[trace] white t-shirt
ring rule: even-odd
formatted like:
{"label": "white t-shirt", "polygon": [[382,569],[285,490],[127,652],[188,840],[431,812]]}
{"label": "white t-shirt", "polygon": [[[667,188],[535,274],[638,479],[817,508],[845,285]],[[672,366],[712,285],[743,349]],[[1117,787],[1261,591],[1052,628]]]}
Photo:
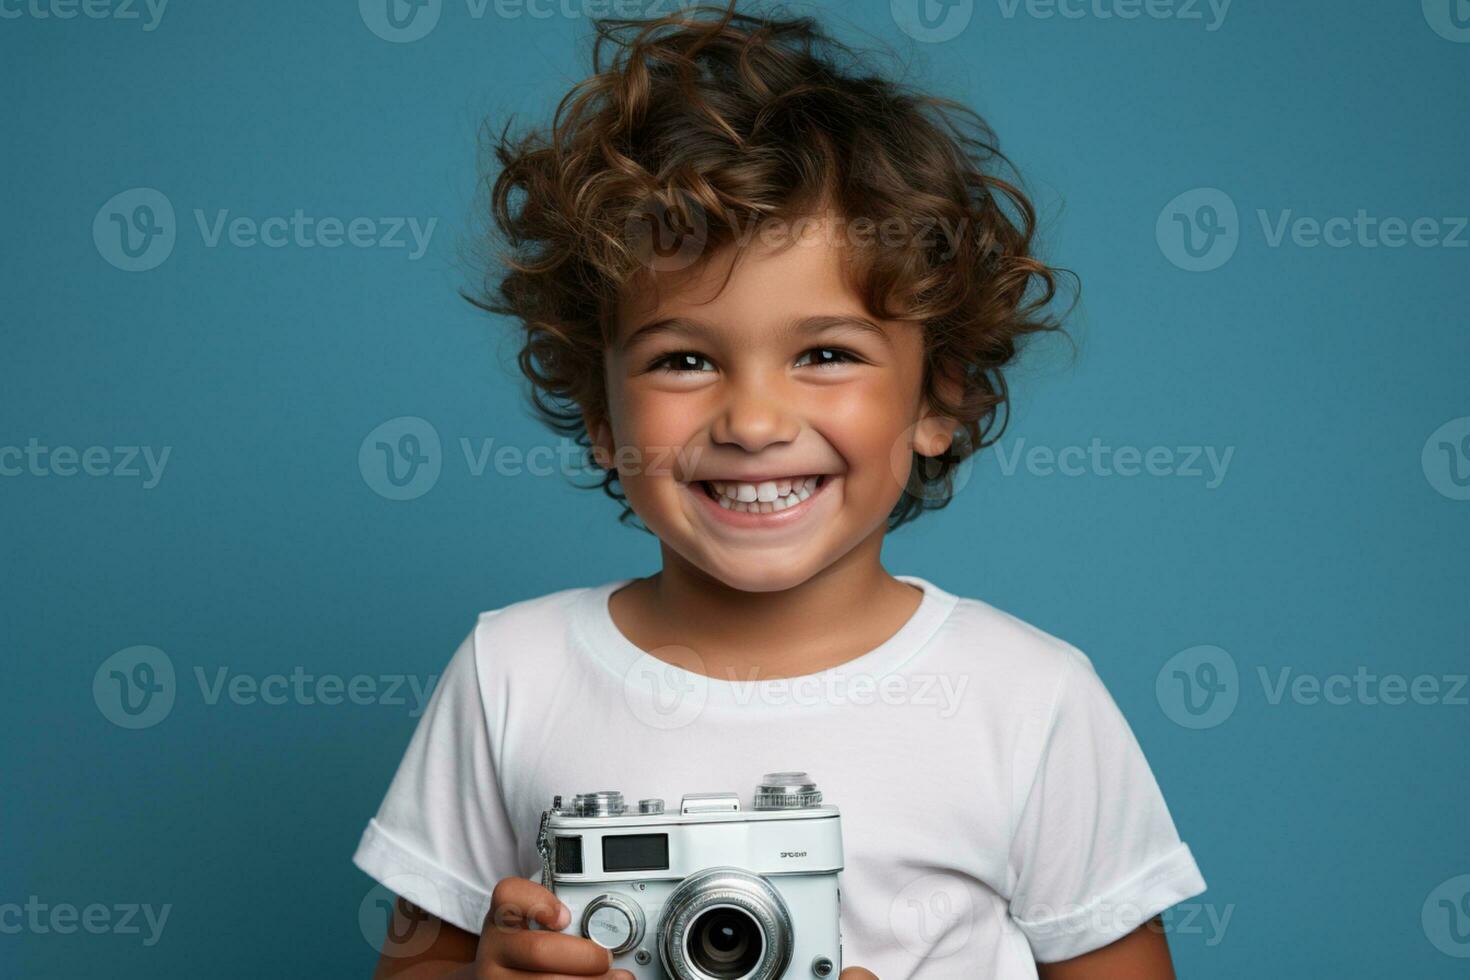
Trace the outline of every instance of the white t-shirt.
{"label": "white t-shirt", "polygon": [[821,673],[761,682],[708,677],[645,654],[619,631],[608,612],[607,597],[632,579],[560,591],[483,613],[442,674],[379,810],[361,837],[353,862],[385,886],[456,926],[479,933],[495,882],[510,875],[540,880],[537,827],[553,796],[615,789],[628,801],[660,796],[674,813],[685,793],[735,791],[745,808],[765,772],[806,771],[841,815],[845,865],[840,877],[843,966],[864,966],[883,980],[1037,977],[1034,963],[1070,958],[1109,943],[1206,887],[1190,851],[1180,838],[1138,742],[1086,657],[1074,647],[978,600],[958,597],[917,576],[897,575],[925,592],[919,608],[897,633],[864,655]]}

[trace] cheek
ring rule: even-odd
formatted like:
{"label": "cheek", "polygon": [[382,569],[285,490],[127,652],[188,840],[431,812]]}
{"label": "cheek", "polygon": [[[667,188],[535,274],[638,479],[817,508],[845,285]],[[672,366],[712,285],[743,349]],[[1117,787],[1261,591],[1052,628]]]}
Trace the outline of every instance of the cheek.
{"label": "cheek", "polygon": [[883,466],[893,453],[895,445],[907,446],[904,427],[910,423],[908,402],[890,385],[874,384],[846,389],[823,407],[827,437],[855,470]]}
{"label": "cheek", "polygon": [[695,414],[689,410],[687,399],[676,394],[644,391],[635,393],[624,392],[612,427],[622,456],[620,469],[624,483],[646,477],[672,478],[676,454],[692,440],[695,430]]}

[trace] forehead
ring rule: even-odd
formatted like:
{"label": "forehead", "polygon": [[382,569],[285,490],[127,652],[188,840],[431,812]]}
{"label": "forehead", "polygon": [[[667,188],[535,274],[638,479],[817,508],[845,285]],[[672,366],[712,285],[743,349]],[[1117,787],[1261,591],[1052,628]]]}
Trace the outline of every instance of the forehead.
{"label": "forehead", "polygon": [[848,314],[867,317],[866,307],[847,271],[848,253],[826,233],[826,223],[815,223],[800,237],[777,238],[769,245],[757,231],[748,244],[732,243],[686,269],[646,276],[622,292],[616,319],[616,339],[620,344],[641,325],[657,319],[684,317],[714,324],[737,322],[747,328],[787,323],[808,316]]}

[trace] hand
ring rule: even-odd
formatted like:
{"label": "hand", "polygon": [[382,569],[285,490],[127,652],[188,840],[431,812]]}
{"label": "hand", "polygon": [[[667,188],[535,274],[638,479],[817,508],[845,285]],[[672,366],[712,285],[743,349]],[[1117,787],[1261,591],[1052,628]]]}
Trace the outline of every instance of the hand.
{"label": "hand", "polygon": [[[539,976],[546,974],[598,977],[607,980],[634,980],[633,975],[623,970],[612,970],[612,953],[589,939],[558,932],[569,924],[571,913],[548,888],[525,878],[511,877],[500,880],[492,892],[490,909],[483,923],[474,968],[476,980],[510,980],[532,974]],[[531,930],[531,921],[543,926],[544,930]]]}
{"label": "hand", "polygon": [[864,968],[855,966],[844,968],[841,972],[839,980],[880,980],[874,974]]}

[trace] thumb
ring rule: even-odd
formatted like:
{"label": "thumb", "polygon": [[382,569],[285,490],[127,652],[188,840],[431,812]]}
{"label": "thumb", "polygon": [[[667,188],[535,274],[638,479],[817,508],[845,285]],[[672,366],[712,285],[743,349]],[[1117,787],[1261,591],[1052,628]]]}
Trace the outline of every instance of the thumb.
{"label": "thumb", "polygon": [[849,967],[842,970],[839,980],[879,980],[876,975],[864,968],[860,967]]}

